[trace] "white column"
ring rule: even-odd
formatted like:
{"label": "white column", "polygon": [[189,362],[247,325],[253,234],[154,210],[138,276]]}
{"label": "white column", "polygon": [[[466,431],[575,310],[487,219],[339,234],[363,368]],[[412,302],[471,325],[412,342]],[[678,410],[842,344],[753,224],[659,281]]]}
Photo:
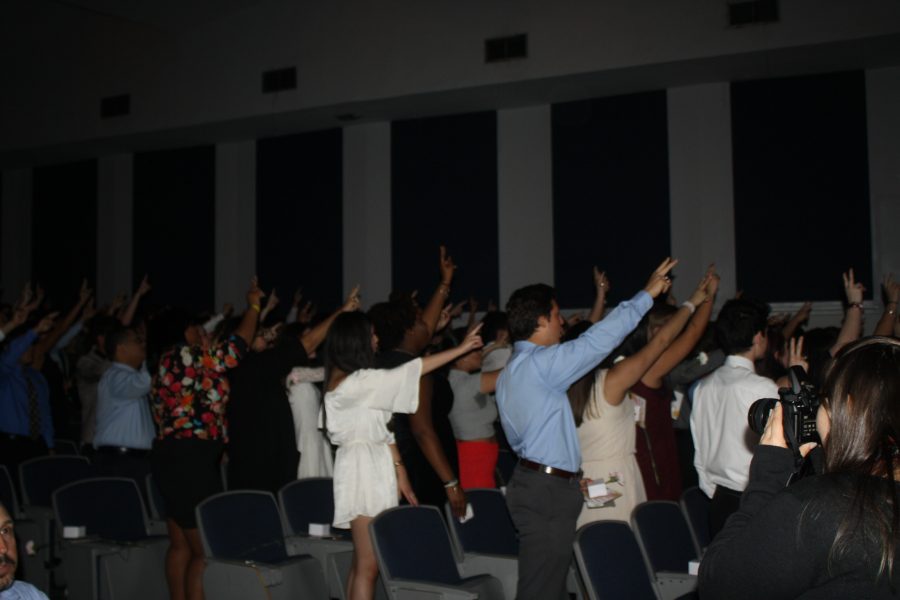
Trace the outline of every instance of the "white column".
{"label": "white column", "polygon": [[498,111],[498,237],[500,292],[499,304],[502,308],[513,291],[525,285],[541,282],[553,285],[554,279],[551,111],[549,105]]}
{"label": "white column", "polygon": [[729,83],[714,83],[669,89],[667,95],[670,193],[670,219],[672,254],[682,262],[677,269],[681,276],[674,281],[675,298],[687,299],[708,264],[714,262],[721,277],[718,305],[735,294],[736,288],[736,273],[730,96]]}
{"label": "white column", "polygon": [[355,284],[361,284],[364,307],[387,299],[391,290],[392,278],[391,215],[391,123],[381,122],[346,127],[343,131],[343,284],[345,296]]}
{"label": "white column", "polygon": [[869,176],[873,269],[874,280],[871,284],[876,301],[871,316],[867,310],[866,331],[870,333],[881,312],[880,282],[882,275],[893,272],[895,279],[900,278],[900,236],[896,233],[900,221],[900,148],[900,67],[866,70],[867,123],[869,166]]}
{"label": "white column", "polygon": [[33,180],[33,171],[29,168],[6,170],[2,173],[2,191],[0,195],[0,236],[2,236],[2,248],[0,252],[2,263],[2,278],[3,300],[7,302],[15,302],[24,283],[31,279],[32,259],[32,220],[31,215]]}
{"label": "white column", "polygon": [[249,280],[256,272],[256,142],[252,140],[217,144],[216,149],[215,182],[215,300],[217,310],[226,302],[234,304],[237,311],[243,310]]}
{"label": "white column", "polygon": [[131,293],[134,281],[132,272],[133,262],[133,154],[122,154],[102,157],[98,160],[97,241],[97,270],[96,295],[98,304],[108,303],[118,293]]}

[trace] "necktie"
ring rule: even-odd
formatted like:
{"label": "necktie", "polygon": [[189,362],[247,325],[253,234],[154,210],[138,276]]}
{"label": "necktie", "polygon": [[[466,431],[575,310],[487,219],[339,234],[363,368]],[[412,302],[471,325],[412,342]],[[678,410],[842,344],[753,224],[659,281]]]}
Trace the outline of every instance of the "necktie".
{"label": "necktie", "polygon": [[31,439],[36,440],[40,437],[41,431],[41,417],[37,391],[30,377],[26,373],[25,378],[27,391],[29,402],[29,432]]}

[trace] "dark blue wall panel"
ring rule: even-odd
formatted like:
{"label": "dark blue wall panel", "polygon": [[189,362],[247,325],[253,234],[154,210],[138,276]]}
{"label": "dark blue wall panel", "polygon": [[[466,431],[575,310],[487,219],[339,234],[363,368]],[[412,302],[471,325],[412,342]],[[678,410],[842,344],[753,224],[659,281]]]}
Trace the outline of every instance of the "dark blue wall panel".
{"label": "dark blue wall panel", "polygon": [[134,155],[134,201],[133,224],[134,229],[133,274],[135,288],[145,273],[149,275],[153,290],[147,300],[155,304],[169,304],[197,310],[212,310],[214,299],[215,245],[215,146],[195,147],[139,153]]}
{"label": "dark blue wall panel", "polygon": [[267,292],[274,286],[283,300],[279,312],[286,311],[295,288],[302,286],[305,298],[314,302],[322,311],[330,311],[342,301],[342,133],[340,129],[328,130],[259,140],[257,144],[257,264],[261,284]]}
{"label": "dark blue wall panel", "polygon": [[592,265],[605,270],[612,284],[609,300],[613,302],[630,297],[645,284],[649,274],[670,252],[668,156],[666,93],[661,91],[558,104],[552,106],[552,128],[554,211],[554,258],[555,280],[560,306],[584,307],[592,305],[594,295]]}
{"label": "dark blue wall panel", "polygon": [[[36,168],[33,174],[32,246],[33,250],[32,280],[41,284],[47,291],[48,299],[55,308],[67,309],[76,301],[82,279],[87,278],[91,286],[96,285],[97,241],[97,161],[91,160]],[[17,292],[8,291],[7,296],[14,297]]]}
{"label": "dark blue wall panel", "polygon": [[873,278],[872,269],[867,156],[865,81],[862,71],[734,83],[731,88],[734,177],[735,229],[738,288],[751,296],[769,301],[836,300],[843,297],[840,272],[852,266],[870,291],[878,288]]}
{"label": "dark blue wall panel", "polygon": [[446,245],[458,266],[451,299],[462,300],[473,294],[484,303],[489,299],[498,300],[499,281],[497,205],[497,120],[495,111],[394,122],[392,126],[392,258],[393,290],[420,290],[420,298],[428,298],[437,284],[439,276],[439,245]]}

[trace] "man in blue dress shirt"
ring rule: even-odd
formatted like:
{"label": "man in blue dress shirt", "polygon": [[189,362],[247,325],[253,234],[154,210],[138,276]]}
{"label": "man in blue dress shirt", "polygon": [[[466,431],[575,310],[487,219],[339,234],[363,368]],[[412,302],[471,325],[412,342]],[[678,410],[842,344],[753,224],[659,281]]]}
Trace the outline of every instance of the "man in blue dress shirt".
{"label": "man in blue dress shirt", "polygon": [[107,356],[113,361],[100,380],[97,390],[97,424],[94,440],[97,455],[94,462],[103,468],[111,475],[135,478],[141,490],[146,476],[150,471],[149,452],[157,431],[150,410],[149,395],[151,387],[151,377],[145,365],[146,350],[144,341],[134,329],[120,326],[107,333],[105,339]]}
{"label": "man in blue dress shirt", "polygon": [[677,261],[666,259],[653,273],[645,288],[628,301],[624,302],[575,340],[562,344],[563,323],[553,288],[543,284],[530,285],[514,292],[507,303],[510,336],[514,342],[513,354],[497,383],[496,397],[502,424],[510,445],[520,459],[507,489],[507,502],[520,539],[517,599],[522,600],[566,599],[566,578],[572,555],[576,521],[584,501],[581,486],[581,453],[574,420],[566,392],[571,385],[601,362],[636,326],[652,305],[654,298],[671,286],[668,274]]}

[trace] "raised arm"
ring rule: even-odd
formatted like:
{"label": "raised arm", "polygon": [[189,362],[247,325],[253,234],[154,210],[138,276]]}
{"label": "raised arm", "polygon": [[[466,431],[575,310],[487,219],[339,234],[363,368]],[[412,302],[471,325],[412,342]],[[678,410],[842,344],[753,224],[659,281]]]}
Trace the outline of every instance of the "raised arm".
{"label": "raised arm", "polygon": [[450,294],[450,288],[456,267],[452,259],[447,252],[446,247],[442,245],[440,248],[440,263],[441,281],[425,308],[422,315],[422,319],[428,329],[428,338],[429,340],[436,330],[443,307]]}
{"label": "raised arm", "polygon": [[662,355],[673,342],[691,317],[690,303],[695,306],[703,304],[707,297],[711,276],[709,271],[692,295],[689,301],[681,306],[678,310],[639,351],[614,365],[608,372],[604,382],[604,397],[608,403],[615,406],[623,401],[628,390],[639,381],[645,378],[648,372],[655,367]]}
{"label": "raised arm", "polygon": [[236,330],[235,334],[243,339],[248,345],[252,344],[256,331],[261,310],[260,303],[264,295],[258,284],[258,279],[255,275],[251,280],[251,286],[246,295],[248,305]]}
{"label": "raised arm", "polygon": [[43,358],[45,354],[55,347],[59,340],[69,329],[73,325],[92,296],[92,290],[88,287],[87,280],[83,280],[79,293],[79,299],[72,308],[60,322],[56,323],[46,336],[42,337],[35,345],[35,368],[39,370],[43,363]]}
{"label": "raised arm", "polygon": [[260,314],[259,319],[259,323],[264,323],[271,312],[276,308],[279,303],[279,298],[276,293],[276,289],[274,287],[267,298],[266,304]]}
{"label": "raised arm", "polygon": [[131,300],[120,318],[120,322],[127,327],[131,325],[138,306],[142,298],[150,291],[151,287],[149,283],[148,276],[145,274],[137,289],[134,293]]}
{"label": "raised arm", "polygon": [[324,340],[331,325],[337,317],[339,315],[344,312],[350,312],[358,310],[360,306],[360,286],[356,285],[351,291],[343,306],[333,313],[327,318],[301,336],[301,343],[309,356]]}
{"label": "raised arm", "polygon": [[642,378],[642,382],[649,387],[658,388],[662,385],[664,377],[676,366],[688,356],[703,335],[708,325],[713,307],[713,299],[717,291],[720,279],[714,265],[710,265],[703,280],[687,302],[687,306],[692,315],[684,331],[665,349]]}
{"label": "raised arm", "polygon": [[44,317],[32,330],[28,331],[12,340],[0,357],[0,362],[7,368],[12,368],[40,335],[50,330],[58,313],[53,313]]}
{"label": "raised arm", "polygon": [[605,273],[600,271],[595,265],[593,268],[594,281],[596,290],[594,303],[587,319],[593,323],[597,322],[603,317],[606,301],[606,295],[610,288],[609,281]]}
{"label": "raised arm", "polygon": [[789,339],[793,337],[798,327],[809,319],[812,307],[812,303],[807,301],[800,308],[783,327],[782,332],[784,339]]}
{"label": "raised arm", "polygon": [[479,333],[483,324],[478,324],[470,331],[459,345],[453,348],[434,354],[422,357],[422,375],[427,374],[465,354],[472,350],[482,347],[483,343]]}
{"label": "raised arm", "polygon": [[860,337],[862,330],[863,308],[863,296],[865,289],[863,284],[855,281],[853,268],[842,274],[847,304],[844,320],[837,340],[830,350],[830,354],[834,356],[844,346]]}
{"label": "raised arm", "polygon": [[894,328],[897,317],[898,300],[900,300],[900,283],[894,281],[892,274],[888,274],[883,281],[883,287],[886,299],[883,313],[872,335],[877,335],[890,336],[894,334]]}

